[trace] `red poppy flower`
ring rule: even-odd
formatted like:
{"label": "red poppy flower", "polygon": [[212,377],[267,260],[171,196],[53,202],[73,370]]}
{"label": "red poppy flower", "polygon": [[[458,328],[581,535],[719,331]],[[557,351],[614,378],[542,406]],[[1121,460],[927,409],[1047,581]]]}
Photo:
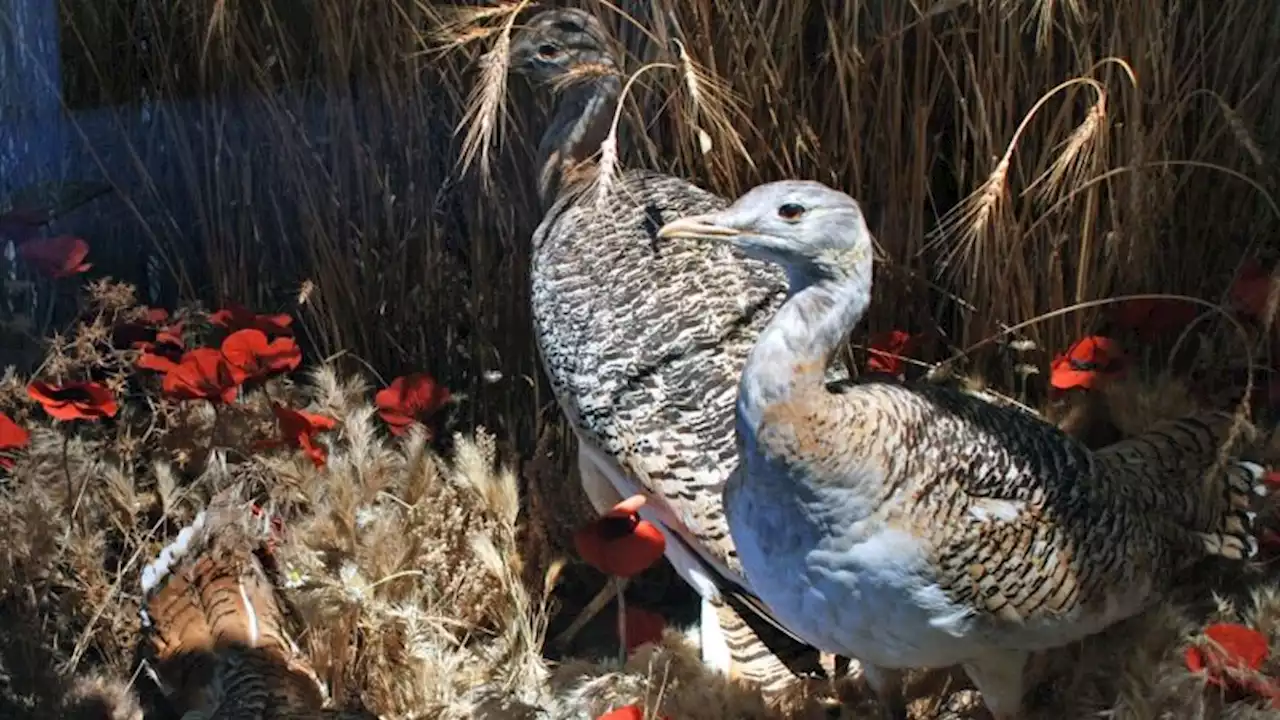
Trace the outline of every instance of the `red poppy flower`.
{"label": "red poppy flower", "polygon": [[1143,341],[1150,341],[1168,332],[1182,329],[1196,318],[1198,310],[1195,304],[1188,301],[1169,298],[1138,298],[1121,302],[1113,305],[1112,318],[1119,327],[1135,332]]}
{"label": "red poppy flower", "polygon": [[1218,623],[1204,629],[1208,642],[1190,647],[1186,650],[1184,658],[1187,668],[1193,672],[1204,673],[1207,683],[1223,688],[1255,693],[1268,698],[1280,698],[1280,690],[1275,681],[1262,675],[1261,669],[1269,656],[1269,642],[1267,636],[1254,629],[1232,623]]}
{"label": "red poppy flower", "polygon": [[157,329],[153,341],[153,345],[169,345],[181,348],[185,348],[185,341],[183,338],[183,323],[175,323],[175,324],[164,326]]}
{"label": "red poppy flower", "polygon": [[1119,375],[1123,370],[1124,358],[1119,345],[1109,338],[1101,336],[1091,336],[1078,341],[1065,353],[1056,357],[1051,365],[1050,384],[1055,388],[1062,390],[1077,388],[1093,389],[1105,380]]}
{"label": "red poppy flower", "polygon": [[289,337],[282,337],[270,342],[265,333],[260,330],[250,328],[236,331],[226,337],[221,346],[222,354],[247,377],[258,378],[274,373],[295,370],[301,363],[301,352],[294,340]]}
{"label": "red poppy flower", "polygon": [[427,419],[445,405],[450,400],[450,393],[448,389],[436,383],[434,379],[423,373],[415,373],[395,378],[389,386],[375,394],[375,403],[382,418],[389,426],[391,432],[396,435],[403,435],[414,422]]}
{"label": "red poppy flower", "polygon": [[1232,306],[1245,315],[1253,317],[1260,317],[1264,314],[1272,280],[1270,273],[1264,269],[1256,259],[1250,259],[1243,264],[1229,291],[1229,298]]}
{"label": "red poppy flower", "polygon": [[73,382],[58,386],[40,381],[32,381],[27,389],[30,398],[40,403],[47,414],[55,419],[63,421],[78,420],[94,421],[106,417],[112,417],[117,413],[118,405],[111,391],[104,385],[94,382]]}
{"label": "red poppy flower", "polygon": [[239,386],[245,378],[241,370],[227,360],[220,350],[213,348],[198,348],[184,354],[177,366],[167,370],[162,383],[163,392],[180,400],[204,399],[211,402],[232,403],[235,399]]}
{"label": "red poppy flower", "polygon": [[147,307],[143,309],[142,317],[140,321],[152,326],[157,326],[166,322],[169,317],[168,311],[164,308],[153,308]]}
{"label": "red poppy flower", "polygon": [[[136,349],[142,348],[147,344],[155,341],[158,332],[172,332],[167,329],[161,330],[160,326],[168,319],[168,312],[162,308],[146,308],[137,319],[120,323],[113,329],[113,344],[118,347],[124,347]],[[181,333],[181,324],[174,325],[179,336]]]}
{"label": "red poppy flower", "polygon": [[37,238],[24,241],[18,248],[18,256],[43,274],[55,279],[67,277],[87,271],[91,268],[91,264],[83,262],[89,253],[89,247],[83,239],[71,236],[59,236],[50,238]]}
{"label": "red poppy flower", "polygon": [[167,373],[180,363],[185,352],[185,342],[182,335],[183,326],[181,322],[173,325],[151,330],[150,339],[135,340],[132,344],[134,348],[143,350],[134,364],[140,369]]}
{"label": "red poppy flower", "polygon": [[162,373],[166,373],[178,367],[185,353],[181,345],[170,343],[154,343],[140,354],[135,363],[137,368]]}
{"label": "red poppy flower", "polygon": [[[5,414],[0,413],[0,452],[22,449],[27,446],[29,439],[29,433]],[[0,468],[9,469],[13,468],[14,462],[11,458],[0,456]]]}
{"label": "red poppy flower", "polygon": [[[616,709],[598,717],[596,720],[647,720],[642,707],[637,704],[633,704]],[[663,717],[655,720],[667,720],[667,718]]]}
{"label": "red poppy flower", "polygon": [[630,652],[643,645],[649,643],[657,644],[661,641],[666,625],[665,620],[662,615],[642,608],[626,607],[624,621],[626,637],[626,652]]}
{"label": "red poppy flower", "polygon": [[639,518],[637,511],[646,502],[643,495],[635,495],[617,504],[607,513],[575,532],[574,537],[575,548],[584,561],[608,575],[625,578],[636,575],[653,565],[662,557],[665,549],[665,537],[655,525]]}
{"label": "red poppy flower", "polygon": [[904,371],[904,363],[902,357],[906,355],[914,342],[914,338],[907,332],[895,329],[890,331],[878,333],[871,335],[868,341],[868,356],[867,367],[868,371],[884,373],[900,377]]}
{"label": "red poppy flower", "polygon": [[317,468],[324,466],[327,460],[327,453],[324,447],[314,442],[314,437],[317,433],[332,430],[336,425],[336,419],[324,415],[303,411],[295,410],[273,402],[272,408],[276,418],[281,435],[280,442],[301,448],[313,462]]}
{"label": "red poppy flower", "polygon": [[287,314],[265,315],[259,315],[238,304],[226,303],[223,308],[209,316],[210,323],[226,328],[230,333],[245,329],[256,329],[268,335],[292,336],[293,332],[291,326],[293,318]]}

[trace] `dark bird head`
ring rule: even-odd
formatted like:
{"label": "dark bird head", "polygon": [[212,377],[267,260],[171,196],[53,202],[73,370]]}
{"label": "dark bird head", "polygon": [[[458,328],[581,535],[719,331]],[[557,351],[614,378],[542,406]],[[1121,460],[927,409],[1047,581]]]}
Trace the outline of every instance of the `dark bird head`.
{"label": "dark bird head", "polygon": [[534,83],[539,84],[565,80],[572,74],[611,73],[616,72],[617,64],[612,53],[612,42],[602,23],[591,14],[577,8],[564,8],[539,12],[523,25],[513,37],[510,52],[510,67],[513,72],[526,76]]}

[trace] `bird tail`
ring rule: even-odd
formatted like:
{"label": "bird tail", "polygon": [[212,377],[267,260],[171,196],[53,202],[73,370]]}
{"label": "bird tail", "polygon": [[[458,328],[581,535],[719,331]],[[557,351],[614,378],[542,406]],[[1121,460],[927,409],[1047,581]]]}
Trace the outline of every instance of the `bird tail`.
{"label": "bird tail", "polygon": [[1264,481],[1267,469],[1256,463],[1240,460],[1231,460],[1222,471],[1224,476],[1221,504],[1225,507],[1218,529],[1199,533],[1207,553],[1238,560],[1256,556],[1259,548],[1256,534],[1255,521],[1257,513],[1253,508],[1258,498],[1264,497],[1269,493]]}
{"label": "bird tail", "polygon": [[1120,478],[1125,479],[1127,488],[1142,493],[1173,520],[1199,538],[1206,554],[1235,559],[1252,558],[1259,550],[1255,532],[1256,505],[1267,493],[1265,467],[1239,458],[1239,447],[1255,433],[1248,421],[1231,413],[1212,412],[1161,422],[1144,432],[1097,451],[1097,456]]}
{"label": "bird tail", "polygon": [[[141,580],[143,599],[140,611],[145,641],[144,648],[146,671],[180,712],[194,711],[222,701],[215,694],[269,682],[274,689],[288,684],[290,699],[317,710],[324,702],[323,687],[286,633],[284,612],[274,587],[258,555],[269,540],[269,520],[255,519],[246,503],[240,501],[238,487],[215,495],[209,506],[143,569]],[[269,690],[251,691],[265,698]]]}
{"label": "bird tail", "polygon": [[710,602],[715,612],[731,658],[730,677],[756,685],[766,698],[781,697],[801,685],[806,679],[826,676],[826,669],[822,665],[819,651],[797,640],[764,619],[750,608],[739,603],[738,597],[727,594]]}

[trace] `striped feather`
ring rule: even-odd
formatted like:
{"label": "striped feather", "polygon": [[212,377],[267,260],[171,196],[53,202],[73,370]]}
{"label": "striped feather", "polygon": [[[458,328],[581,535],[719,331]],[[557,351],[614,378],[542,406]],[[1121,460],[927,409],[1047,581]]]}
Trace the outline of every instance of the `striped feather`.
{"label": "striped feather", "polygon": [[267,539],[267,531],[236,498],[235,488],[219,494],[205,511],[143,571],[144,598],[141,610],[146,641],[143,651],[148,672],[177,711],[212,718],[339,717],[336,711],[326,710],[324,688],[284,629],[284,614],[274,588],[256,553]]}

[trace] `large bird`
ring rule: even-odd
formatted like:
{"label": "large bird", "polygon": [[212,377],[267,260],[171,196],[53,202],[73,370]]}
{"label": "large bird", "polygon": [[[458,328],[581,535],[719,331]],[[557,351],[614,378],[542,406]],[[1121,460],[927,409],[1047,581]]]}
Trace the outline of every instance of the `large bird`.
{"label": "large bird", "polygon": [[720,503],[724,485],[737,461],[733,438],[733,406],[737,380],[749,349],[785,296],[785,277],[773,266],[736,256],[729,248],[677,242],[656,252],[656,231],[664,222],[679,216],[724,208],[728,201],[677,177],[639,169],[614,170],[603,203],[592,190],[597,157],[618,106],[623,71],[612,41],[597,18],[576,8],[544,11],[529,19],[511,41],[510,68],[538,86],[560,92],[554,114],[540,142],[538,186],[546,214],[532,236],[532,298],[537,344],[550,383],[577,436],[582,482],[597,511],[603,512],[624,497],[643,493],[649,500],[641,511],[667,534],[667,556],[678,573],[702,596],[701,641],[703,656],[710,666],[758,684],[771,694],[793,683],[797,672],[821,672],[816,652],[778,631],[744,583]]}
{"label": "large bird", "polygon": [[758,186],[724,209],[672,220],[659,231],[661,239],[699,240],[783,267],[789,279],[789,298],[756,341],[741,376],[735,412],[740,467],[725,489],[725,514],[748,581],[776,618],[805,641],[824,651],[858,658],[888,717],[905,718],[900,672],[903,668],[963,666],[997,720],[1009,720],[1021,714],[1024,670],[1029,653],[1068,644],[1148,608],[1188,565],[1211,555],[1238,561],[1256,554],[1251,506],[1264,491],[1262,466],[1219,455],[1239,431],[1228,413],[1208,413],[1169,422],[1095,452],[1021,409],[993,405],[957,389],[871,380],[833,391],[823,381],[823,370],[869,306],[872,288],[872,240],[857,201],[818,182],[786,181]]}

